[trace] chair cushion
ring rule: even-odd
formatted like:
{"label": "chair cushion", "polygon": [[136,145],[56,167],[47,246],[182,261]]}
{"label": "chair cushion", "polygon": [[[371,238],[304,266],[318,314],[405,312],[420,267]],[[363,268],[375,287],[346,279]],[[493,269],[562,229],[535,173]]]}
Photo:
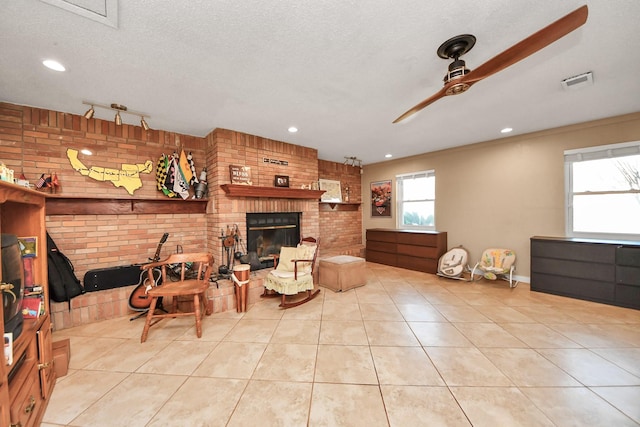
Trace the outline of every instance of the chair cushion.
{"label": "chair cushion", "polygon": [[[295,259],[302,260],[312,260],[316,250],[316,246],[308,245],[301,245],[299,243],[297,247],[282,247],[280,252],[278,264],[275,270],[282,272],[294,272],[294,263],[291,261]],[[302,263],[298,262],[298,272],[311,273],[311,262],[306,262]]]}
{"label": "chair cushion", "polygon": [[293,259],[297,259],[297,248],[293,247],[281,247],[278,264],[275,270],[280,271],[287,271],[294,272],[294,264],[292,261]]}
{"label": "chair cushion", "polygon": [[[317,246],[313,245],[298,244],[296,251],[296,259],[309,260],[313,260]],[[306,262],[302,263],[298,263],[298,270],[309,273],[311,272],[311,262]]]}
{"label": "chair cushion", "polygon": [[515,253],[511,249],[491,248],[484,251],[482,255],[479,267],[484,271],[501,274],[510,270],[516,259]]}

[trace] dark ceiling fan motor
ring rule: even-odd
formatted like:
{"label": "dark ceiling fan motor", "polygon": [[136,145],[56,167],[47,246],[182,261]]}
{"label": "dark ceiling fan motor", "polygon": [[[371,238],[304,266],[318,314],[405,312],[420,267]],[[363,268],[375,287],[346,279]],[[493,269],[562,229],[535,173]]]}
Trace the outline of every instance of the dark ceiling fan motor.
{"label": "dark ceiling fan motor", "polygon": [[[448,72],[444,77],[444,83],[445,85],[452,81],[460,78],[472,71],[466,67],[465,61],[459,58],[472,49],[476,41],[476,37],[469,34],[464,34],[452,38],[444,42],[437,50],[438,56],[444,59],[455,59],[448,67]],[[446,95],[456,95],[464,92],[471,86],[463,83],[453,85],[446,90]]]}

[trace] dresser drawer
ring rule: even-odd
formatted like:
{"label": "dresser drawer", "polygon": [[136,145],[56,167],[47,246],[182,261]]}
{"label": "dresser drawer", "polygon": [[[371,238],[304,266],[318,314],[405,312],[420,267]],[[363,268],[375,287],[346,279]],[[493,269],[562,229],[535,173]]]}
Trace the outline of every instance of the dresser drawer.
{"label": "dresser drawer", "polygon": [[625,266],[634,267],[640,268],[640,247],[621,246],[616,249],[616,264],[621,266]]}
{"label": "dresser drawer", "polygon": [[559,241],[539,240],[531,239],[531,257],[562,259],[587,262],[592,262],[608,264],[614,264],[616,255],[615,246],[611,245],[575,242],[568,241],[564,242]]}
{"label": "dresser drawer", "polygon": [[632,267],[622,266],[616,265],[616,283],[620,284],[631,285],[640,287],[640,268]]}
{"label": "dresser drawer", "polygon": [[397,249],[396,243],[385,242],[377,241],[367,241],[366,248],[372,250],[382,252],[395,253]]}
{"label": "dresser drawer", "polygon": [[43,401],[40,396],[40,383],[37,369],[30,369],[30,373],[19,389],[17,393],[13,395],[11,401],[10,414],[11,424],[18,425],[25,427],[32,425],[34,421],[34,415],[39,412]]}
{"label": "dresser drawer", "polygon": [[388,242],[395,243],[397,240],[397,234],[396,232],[377,230],[367,230],[366,235],[367,242],[372,241]]}
{"label": "dresser drawer", "polygon": [[599,281],[604,281],[613,283],[615,279],[615,266],[611,264],[587,263],[589,262],[574,261],[562,259],[540,258],[536,258],[532,257],[531,262],[531,269],[532,273],[543,273],[573,278],[589,279]]}
{"label": "dresser drawer", "polygon": [[412,245],[398,244],[397,247],[397,252],[398,254],[434,259],[439,259],[439,249],[435,247],[416,246]]}
{"label": "dresser drawer", "polygon": [[413,245],[426,246],[434,247],[438,246],[438,234],[422,233],[412,233],[400,232],[397,239],[398,243]]}
{"label": "dresser drawer", "polygon": [[615,301],[616,287],[613,282],[606,282],[543,274],[532,271],[530,287],[532,291],[538,291],[547,292],[559,295],[567,296],[601,302],[608,302],[610,303]]}
{"label": "dresser drawer", "polygon": [[397,262],[397,255],[394,253],[381,252],[373,250],[366,248],[366,261],[382,264],[394,266]]}

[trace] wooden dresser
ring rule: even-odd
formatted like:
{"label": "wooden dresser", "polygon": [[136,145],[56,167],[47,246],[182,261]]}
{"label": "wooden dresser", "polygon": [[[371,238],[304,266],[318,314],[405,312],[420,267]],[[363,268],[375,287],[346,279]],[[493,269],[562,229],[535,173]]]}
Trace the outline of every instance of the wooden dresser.
{"label": "wooden dresser", "polygon": [[[10,367],[0,362],[0,426],[17,427],[39,426],[55,383],[55,372],[53,368],[52,339],[47,283],[47,261],[45,219],[45,195],[33,190],[0,181],[0,229],[2,233],[14,234],[20,237],[37,237],[37,255],[34,259],[33,271],[34,283],[42,285],[44,289],[43,299],[45,307],[44,313],[36,319],[25,319],[22,332],[13,343],[13,363]],[[0,327],[4,331],[4,317],[0,303]]]}
{"label": "wooden dresser", "polygon": [[555,294],[621,306],[640,309],[640,242],[616,241],[554,237],[545,237],[533,236],[531,240],[531,290]]}
{"label": "wooden dresser", "polygon": [[418,271],[436,274],[439,259],[447,250],[447,232],[385,229],[367,229],[366,234],[366,260],[372,262]]}

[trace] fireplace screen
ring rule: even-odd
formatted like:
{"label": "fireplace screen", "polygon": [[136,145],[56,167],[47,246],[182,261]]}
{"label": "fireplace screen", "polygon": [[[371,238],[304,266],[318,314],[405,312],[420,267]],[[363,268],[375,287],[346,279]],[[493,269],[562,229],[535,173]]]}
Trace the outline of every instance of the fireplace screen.
{"label": "fireplace screen", "polygon": [[272,254],[279,254],[282,246],[294,247],[300,242],[300,212],[278,212],[276,213],[247,213],[246,217],[247,231],[247,248],[249,259],[259,259],[261,266],[256,268],[267,268],[273,266],[273,261]]}

